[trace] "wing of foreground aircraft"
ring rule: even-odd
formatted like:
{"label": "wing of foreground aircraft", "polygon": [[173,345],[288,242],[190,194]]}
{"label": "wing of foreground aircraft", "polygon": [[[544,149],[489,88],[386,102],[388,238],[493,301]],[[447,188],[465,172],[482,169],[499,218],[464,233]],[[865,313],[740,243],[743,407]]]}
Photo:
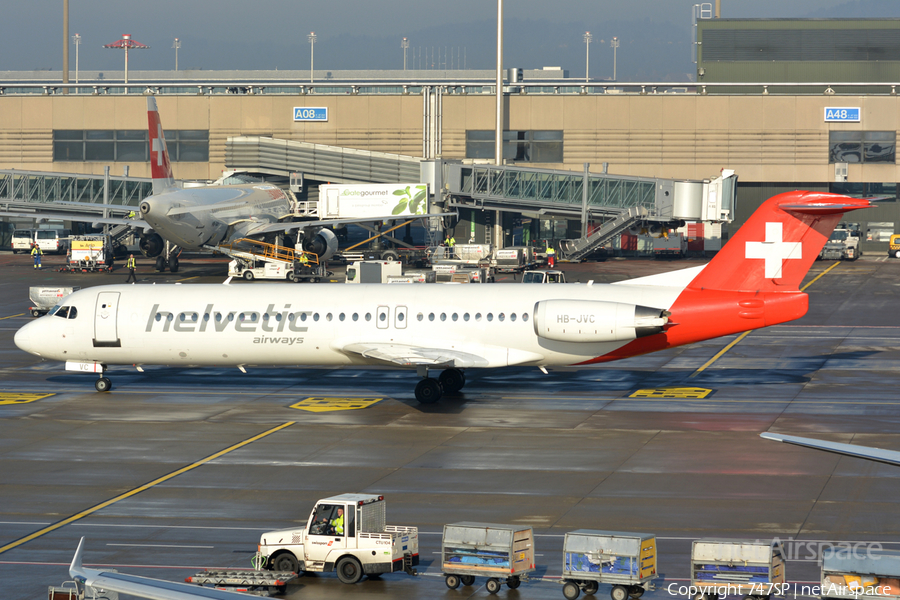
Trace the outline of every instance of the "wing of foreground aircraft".
{"label": "wing of foreground aircraft", "polygon": [[70,575],[79,587],[86,586],[99,590],[110,591],[151,600],[195,600],[202,598],[213,600],[243,600],[259,597],[241,593],[207,588],[194,585],[167,581],[87,568],[82,566],[82,558],[84,541],[82,537],[69,570]]}
{"label": "wing of foreground aircraft", "polygon": [[837,454],[893,465],[900,466],[900,452],[876,448],[843,443],[831,442],[809,438],[777,434],[765,432],[760,434],[762,438]]}

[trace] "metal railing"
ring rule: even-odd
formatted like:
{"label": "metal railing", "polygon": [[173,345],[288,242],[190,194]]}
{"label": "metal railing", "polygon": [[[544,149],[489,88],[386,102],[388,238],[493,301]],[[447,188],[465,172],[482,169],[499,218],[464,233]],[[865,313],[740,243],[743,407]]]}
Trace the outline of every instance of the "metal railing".
{"label": "metal railing", "polygon": [[[439,87],[445,95],[494,94],[496,86],[484,79],[441,79],[408,81],[386,80],[352,80],[309,83],[296,80],[269,80],[152,80],[128,84],[112,81],[73,84],[57,81],[24,82],[20,81],[0,81],[0,95],[140,95],[145,94],[178,95],[415,95]],[[618,94],[641,95],[667,94],[796,95],[883,95],[896,96],[900,82],[681,82],[621,82],[601,81],[584,83],[569,79],[528,81],[504,84],[504,94],[573,95],[596,94]]]}

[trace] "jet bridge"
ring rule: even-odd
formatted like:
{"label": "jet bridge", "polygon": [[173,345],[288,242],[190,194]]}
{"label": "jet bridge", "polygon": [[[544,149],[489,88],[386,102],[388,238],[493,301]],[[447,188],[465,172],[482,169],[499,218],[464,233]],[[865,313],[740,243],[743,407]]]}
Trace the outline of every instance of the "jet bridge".
{"label": "jet bridge", "polygon": [[560,249],[562,259],[578,260],[621,233],[638,226],[650,227],[685,221],[705,221],[730,222],[733,218],[737,176],[727,169],[717,179],[700,181],[632,177],[498,165],[465,164],[460,162],[447,162],[446,167],[446,182],[450,206],[502,211],[531,212],[581,220],[585,225],[594,219],[605,221],[597,230],[578,239],[564,241]]}

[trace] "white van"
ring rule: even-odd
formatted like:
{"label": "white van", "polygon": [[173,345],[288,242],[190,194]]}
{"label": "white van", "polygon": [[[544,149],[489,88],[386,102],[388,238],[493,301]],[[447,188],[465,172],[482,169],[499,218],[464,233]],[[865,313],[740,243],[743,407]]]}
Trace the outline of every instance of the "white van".
{"label": "white van", "polygon": [[14,254],[18,253],[19,251],[30,252],[32,244],[34,241],[34,229],[17,229],[12,233],[11,244],[11,248]]}
{"label": "white van", "polygon": [[64,229],[37,229],[35,232],[35,241],[44,253],[53,252],[57,254],[64,254],[70,249],[70,238],[71,234],[70,230]]}

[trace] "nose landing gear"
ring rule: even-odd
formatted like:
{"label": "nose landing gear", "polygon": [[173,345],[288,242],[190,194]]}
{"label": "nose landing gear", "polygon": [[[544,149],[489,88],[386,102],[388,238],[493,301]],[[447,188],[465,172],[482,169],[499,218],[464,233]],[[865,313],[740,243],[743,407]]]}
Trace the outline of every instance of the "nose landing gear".
{"label": "nose landing gear", "polygon": [[111,390],[112,386],[111,380],[106,377],[101,377],[95,381],[95,389],[99,392],[107,392]]}

